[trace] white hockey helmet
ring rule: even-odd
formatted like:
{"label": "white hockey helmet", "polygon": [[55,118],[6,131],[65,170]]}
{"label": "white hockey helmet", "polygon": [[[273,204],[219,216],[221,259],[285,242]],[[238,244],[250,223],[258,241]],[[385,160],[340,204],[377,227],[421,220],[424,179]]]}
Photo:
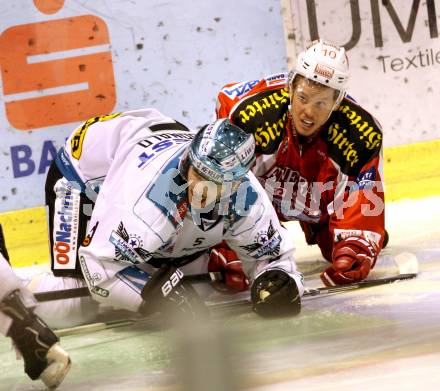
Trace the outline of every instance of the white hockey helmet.
{"label": "white hockey helmet", "polygon": [[344,48],[320,39],[313,42],[312,45],[298,55],[296,65],[289,75],[289,87],[290,89],[296,76],[300,75],[308,79],[319,83],[323,85],[339,91],[336,101],[333,107],[334,110],[340,103],[345,95],[346,87],[349,77],[349,65],[347,56]]}

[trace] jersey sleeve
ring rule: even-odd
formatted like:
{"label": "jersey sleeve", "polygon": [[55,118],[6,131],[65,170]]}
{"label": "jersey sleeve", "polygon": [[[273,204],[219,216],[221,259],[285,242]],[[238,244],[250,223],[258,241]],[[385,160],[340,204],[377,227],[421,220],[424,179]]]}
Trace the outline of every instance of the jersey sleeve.
{"label": "jersey sleeve", "polygon": [[263,272],[270,269],[280,269],[287,273],[298,282],[298,286],[302,288],[302,276],[297,270],[294,258],[294,241],[289,233],[280,223],[269,199],[258,181],[253,175],[249,173],[250,181],[242,184],[238,192],[238,203],[244,205],[243,210],[237,211],[238,219],[225,236],[225,240],[231,249],[235,251],[242,262],[243,269],[248,278],[252,281]]}
{"label": "jersey sleeve", "polygon": [[330,218],[329,227],[335,242],[339,241],[352,236],[362,236],[370,242],[375,244],[376,248],[380,251],[383,241],[385,229],[384,225],[385,217],[385,205],[382,169],[382,149],[378,155],[373,157],[362,166],[357,176],[353,176],[341,175],[336,187],[333,202],[328,205]]}
{"label": "jersey sleeve", "polygon": [[277,151],[283,139],[286,129],[288,118],[289,94],[287,90],[287,75],[283,73],[268,76],[263,79],[229,84],[222,88],[218,95],[217,100],[216,114],[218,118],[227,118],[246,132],[253,135],[255,140],[255,151],[257,156],[264,155],[272,155]]}
{"label": "jersey sleeve", "polygon": [[[123,201],[120,197],[109,199],[100,196],[91,217],[88,234],[79,251],[79,260],[85,280],[94,299],[105,304],[133,311],[137,311],[142,302],[141,292],[143,287],[148,281],[153,272],[141,271],[137,266],[144,265],[151,255],[159,246],[159,242],[153,232],[133,215],[131,202]],[[114,187],[110,186],[109,190],[114,192]],[[106,190],[104,185],[102,190]]]}
{"label": "jersey sleeve", "polygon": [[127,144],[133,137],[140,136],[149,132],[149,127],[153,124],[167,122],[176,122],[170,118],[165,116],[155,109],[151,108],[144,109],[106,115],[92,118],[86,121],[75,130],[68,138],[65,145],[65,149],[72,163],[82,180],[85,181],[103,176],[107,172],[116,156],[118,149]]}
{"label": "jersey sleeve", "polygon": [[240,94],[234,93],[235,89],[238,91],[243,84],[246,84],[246,82],[241,82],[239,83],[230,83],[223,86],[217,96],[216,109],[216,115],[217,119],[225,118],[229,118],[232,110],[234,106],[240,99]]}
{"label": "jersey sleeve", "polygon": [[[164,149],[164,147],[148,160],[148,164],[142,166],[145,146],[134,139],[126,142],[124,147],[117,150],[94,207],[89,225],[88,235],[79,250],[79,259],[85,280],[95,300],[114,306],[136,311],[142,303],[141,291],[154,271],[147,263],[155,251],[166,242],[175,230],[167,219],[163,219],[163,213],[146,194],[152,188],[157,184],[157,177],[162,178],[161,170],[183,145],[177,144]],[[155,145],[159,145],[161,141],[157,141]]]}
{"label": "jersey sleeve", "polygon": [[385,231],[384,227],[385,211],[383,181],[383,134],[381,126],[377,119],[361,106],[349,98],[345,98],[332,116],[332,120],[327,132],[322,135],[326,142],[328,157],[327,163],[329,170],[330,179],[334,181],[333,192],[327,199],[327,209],[329,217],[329,228],[334,242],[355,236],[365,237],[379,252],[382,246]]}
{"label": "jersey sleeve", "polygon": [[[270,91],[276,91],[286,86],[288,75],[285,73],[278,73],[258,79],[231,83],[224,85],[217,95],[216,108],[216,114],[217,118],[227,118],[234,119],[234,112],[241,102],[246,101],[253,96],[266,93]],[[271,99],[273,104],[276,105],[273,99],[269,98],[267,101],[261,102],[261,106],[256,105],[255,109],[261,113],[271,106]],[[239,127],[242,124],[236,123]],[[249,110],[253,110],[250,106]]]}

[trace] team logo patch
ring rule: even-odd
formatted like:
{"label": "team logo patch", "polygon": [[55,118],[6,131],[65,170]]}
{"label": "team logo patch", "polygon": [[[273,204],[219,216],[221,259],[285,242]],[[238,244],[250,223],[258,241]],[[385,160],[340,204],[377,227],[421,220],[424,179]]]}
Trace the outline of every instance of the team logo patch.
{"label": "team logo patch", "polygon": [[257,84],[258,84],[259,80],[252,80],[254,81],[242,82],[234,85],[230,87],[227,87],[223,89],[223,93],[227,95],[232,99],[239,97],[243,95],[252,90],[253,87]]}
{"label": "team logo patch", "polygon": [[271,75],[265,78],[266,84],[267,86],[271,86],[282,85],[286,84],[287,80],[287,74],[285,73],[279,73],[281,74],[277,74]]}
{"label": "team logo patch", "polygon": [[79,160],[82,154],[84,138],[86,134],[89,127],[95,123],[100,122],[106,121],[118,117],[123,113],[117,113],[96,117],[89,119],[85,122],[76,130],[71,139],[71,154],[73,158]]}
{"label": "team logo patch", "polygon": [[260,258],[263,256],[275,256],[279,255],[280,250],[280,246],[282,238],[279,232],[273,228],[272,221],[270,221],[267,231],[263,230],[258,233],[255,238],[255,242],[249,245],[243,246],[239,246],[248,252],[248,255],[254,258]]}
{"label": "team logo patch", "polygon": [[91,275],[86,262],[83,256],[80,256],[79,259],[84,276],[88,282],[89,284],[90,291],[93,293],[103,297],[108,297],[110,292],[106,289],[102,288],[97,285],[96,284],[97,280],[96,277],[98,276],[93,276]]}
{"label": "team logo patch", "polygon": [[115,247],[115,260],[122,261],[131,262],[135,264],[146,262],[151,258],[152,254],[146,250],[142,248],[143,244],[140,236],[133,234],[129,234],[124,226],[123,222],[120,222],[117,230],[112,232],[110,236],[109,240]]}
{"label": "team logo patch", "polygon": [[332,78],[334,74],[334,70],[331,68],[323,64],[317,64],[314,72],[319,75],[328,79],[330,79]]}
{"label": "team logo patch", "polygon": [[89,232],[84,239],[82,245],[84,247],[88,247],[90,244],[93,238],[97,228],[99,224],[99,220],[90,230]]}
{"label": "team logo patch", "polygon": [[66,180],[61,180],[57,185],[55,191],[57,195],[55,202],[55,210],[53,219],[54,229],[53,235],[54,245],[54,269],[75,269],[76,263],[76,257],[78,246],[78,234],[80,207],[80,191],[72,185],[72,183]]}
{"label": "team logo patch", "polygon": [[145,271],[141,270],[135,266],[132,266],[125,268],[120,271],[115,276],[126,284],[132,289],[140,295],[142,291],[147,282],[151,279],[151,275]]}
{"label": "team logo patch", "polygon": [[253,158],[255,149],[255,142],[253,137],[251,137],[237,149],[236,153],[239,157],[242,164],[246,164],[247,163]]}
{"label": "team logo patch", "polygon": [[373,167],[369,169],[360,173],[356,179],[356,183],[358,184],[358,188],[361,189],[372,189],[375,185],[376,173],[376,169]]}
{"label": "team logo patch", "polygon": [[366,239],[370,244],[373,243],[378,247],[381,237],[381,235],[375,232],[366,230],[352,230],[338,229],[334,229],[334,242],[336,243],[351,237],[356,237]]}

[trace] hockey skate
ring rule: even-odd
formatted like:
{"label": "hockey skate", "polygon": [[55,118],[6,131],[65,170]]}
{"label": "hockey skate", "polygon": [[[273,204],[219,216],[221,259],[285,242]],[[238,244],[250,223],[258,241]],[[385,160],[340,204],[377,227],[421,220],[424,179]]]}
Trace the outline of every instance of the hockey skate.
{"label": "hockey skate", "polygon": [[53,389],[59,386],[64,379],[70,369],[71,363],[69,356],[59,344],[57,343],[51,347],[46,354],[47,366],[41,374],[39,378],[48,388]]}
{"label": "hockey skate", "polygon": [[59,344],[59,339],[47,325],[31,310],[25,307],[21,299],[19,290],[16,290],[7,296],[0,305],[0,310],[13,319],[13,322],[7,335],[11,337],[17,349],[21,354],[24,360],[25,367],[25,371],[32,380],[41,379],[49,389],[55,389],[64,379],[70,368],[71,362],[67,353],[63,350]]}

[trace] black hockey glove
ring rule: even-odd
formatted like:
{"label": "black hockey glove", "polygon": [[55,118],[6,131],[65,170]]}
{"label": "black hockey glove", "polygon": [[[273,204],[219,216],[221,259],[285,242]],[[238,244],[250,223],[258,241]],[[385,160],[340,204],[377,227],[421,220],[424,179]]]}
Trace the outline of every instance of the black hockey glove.
{"label": "black hockey glove", "polygon": [[142,314],[147,315],[156,312],[171,314],[174,313],[194,317],[205,310],[203,301],[199,297],[197,293],[191,285],[182,282],[183,272],[179,269],[173,266],[166,266],[159,269],[155,273],[145,286],[141,294],[145,301],[140,310]]}
{"label": "black hockey glove", "polygon": [[291,316],[299,314],[301,307],[301,300],[297,285],[294,279],[289,276],[286,272],[278,269],[274,269],[263,272],[253,283],[251,289],[251,298],[254,311],[261,316],[266,317],[272,317]]}

